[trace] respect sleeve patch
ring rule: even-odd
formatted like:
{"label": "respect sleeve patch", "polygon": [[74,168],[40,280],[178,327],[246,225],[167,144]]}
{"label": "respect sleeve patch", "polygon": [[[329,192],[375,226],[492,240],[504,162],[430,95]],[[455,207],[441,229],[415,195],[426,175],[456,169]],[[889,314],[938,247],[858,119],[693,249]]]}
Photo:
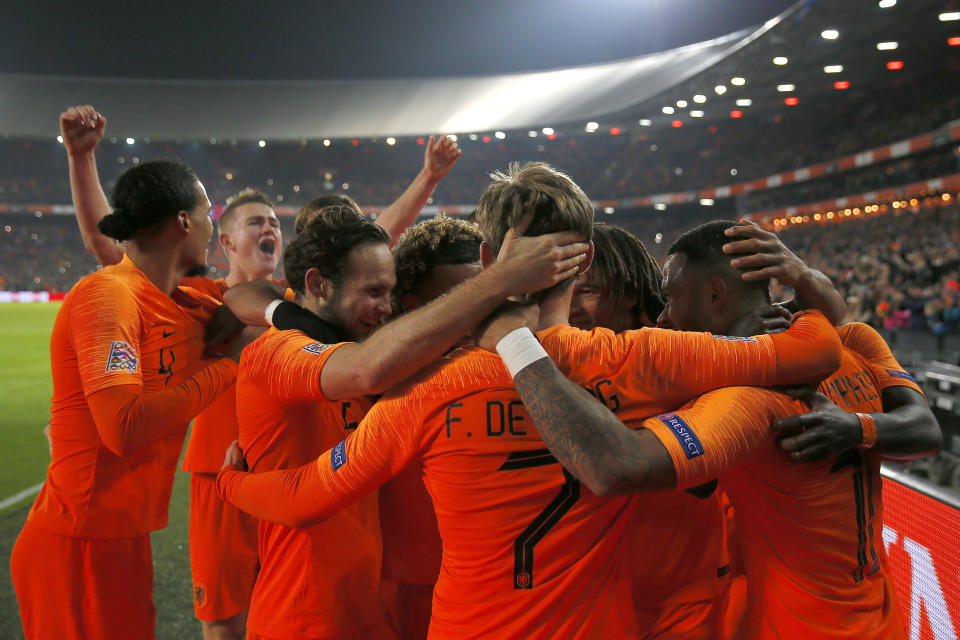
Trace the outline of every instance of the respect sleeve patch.
{"label": "respect sleeve patch", "polygon": [[127,343],[123,341],[114,341],[111,345],[106,367],[105,372],[117,372],[136,373],[138,365],[138,355],[135,349]]}
{"label": "respect sleeve patch", "polygon": [[657,418],[667,426],[675,436],[683,448],[688,459],[694,458],[704,454],[704,448],[696,435],[686,422],[679,416],[674,413],[659,414]]}
{"label": "respect sleeve patch", "polygon": [[754,338],[750,337],[733,336],[719,335],[713,335],[712,337],[717,340],[729,341],[740,342],[748,342],[755,343],[758,341]]}
{"label": "respect sleeve patch", "polygon": [[336,472],[341,467],[347,462],[345,446],[345,440],[343,440],[331,450],[331,463],[332,471]]}
{"label": "respect sleeve patch", "polygon": [[917,384],[919,384],[918,380],[906,371],[897,370],[891,369],[886,369],[887,373],[892,377],[896,377],[906,379],[911,381]]}

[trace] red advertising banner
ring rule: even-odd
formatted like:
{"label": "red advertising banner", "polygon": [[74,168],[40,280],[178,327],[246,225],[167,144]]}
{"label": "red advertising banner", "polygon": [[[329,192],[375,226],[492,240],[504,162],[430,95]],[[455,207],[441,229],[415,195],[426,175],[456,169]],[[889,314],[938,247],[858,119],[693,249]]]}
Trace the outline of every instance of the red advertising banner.
{"label": "red advertising banner", "polygon": [[909,640],[957,640],[960,627],[960,510],[941,501],[923,494],[893,479],[890,473],[885,473],[883,485],[884,525],[882,534],[890,565],[890,575],[893,577]]}

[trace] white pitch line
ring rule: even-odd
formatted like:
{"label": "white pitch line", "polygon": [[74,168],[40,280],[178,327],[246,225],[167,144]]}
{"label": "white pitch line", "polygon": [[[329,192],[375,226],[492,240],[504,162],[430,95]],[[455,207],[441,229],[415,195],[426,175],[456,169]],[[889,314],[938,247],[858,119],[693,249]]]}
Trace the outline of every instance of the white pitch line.
{"label": "white pitch line", "polygon": [[23,490],[1,501],[0,502],[0,511],[38,493],[44,483],[42,482]]}

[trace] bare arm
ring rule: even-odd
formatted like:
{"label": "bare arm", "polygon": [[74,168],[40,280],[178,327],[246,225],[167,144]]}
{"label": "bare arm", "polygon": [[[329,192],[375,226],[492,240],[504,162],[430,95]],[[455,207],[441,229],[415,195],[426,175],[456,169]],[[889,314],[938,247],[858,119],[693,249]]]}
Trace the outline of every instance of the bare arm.
{"label": "bare arm", "polygon": [[755,281],[773,278],[795,290],[795,298],[785,305],[793,312],[810,308],[819,310],[835,325],[841,324],[846,314],[846,304],[829,279],[821,272],[810,267],[785,246],[776,234],[765,230],[752,222],[744,220],[743,225],[726,229],[725,234],[732,238],[747,238],[730,242],[723,247],[724,253],[739,254],[748,253],[753,254],[731,260],[731,266],[740,269],[754,269],[741,274],[744,281]]}
{"label": "bare arm", "polygon": [[98,221],[110,213],[110,206],[100,183],[94,151],[104,133],[106,119],[89,105],[84,105],[70,108],[60,116],[61,133],[67,150],[72,198],[85,248],[104,266],[119,263],[123,256],[123,249],[112,240],[101,234],[97,227]]}
{"label": "bare arm", "polygon": [[332,400],[382,392],[406,378],[447,351],[461,337],[486,317],[509,296],[542,290],[575,274],[587,248],[575,233],[567,232],[534,237],[516,237],[511,229],[496,263],[443,296],[385,325],[362,342],[345,345],[332,354],[321,375],[321,384],[324,394]]}
{"label": "bare arm", "polygon": [[[793,397],[803,400],[812,408],[809,412],[775,420],[770,427],[780,436],[779,446],[795,460],[805,462],[830,458],[859,445],[864,438],[858,415],[843,410],[824,395],[811,389],[804,389],[790,392]],[[891,386],[882,391],[883,412],[871,413],[877,428],[877,440],[870,450],[881,454],[888,459],[904,461],[935,455],[942,447],[942,435],[938,422],[921,394],[906,386]]]}
{"label": "bare arm", "polygon": [[514,378],[514,384],[542,439],[561,464],[598,496],[671,489],[676,486],[676,473],[669,453],[655,435],[646,429],[630,430],[606,407],[564,376],[549,358],[542,358],[522,369]]}
{"label": "bare arm", "polygon": [[432,135],[427,143],[423,168],[401,196],[379,215],[376,222],[391,235],[391,247],[396,243],[402,233],[415,221],[439,182],[452,168],[461,152],[455,141],[444,135],[437,142]]}

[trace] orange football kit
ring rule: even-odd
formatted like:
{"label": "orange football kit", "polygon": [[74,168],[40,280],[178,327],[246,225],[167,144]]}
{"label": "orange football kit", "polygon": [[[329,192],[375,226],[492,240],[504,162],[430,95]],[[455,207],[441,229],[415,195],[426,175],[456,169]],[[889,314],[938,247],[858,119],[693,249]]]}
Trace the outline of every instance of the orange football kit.
{"label": "orange football kit", "polygon": [[[236,387],[232,386],[194,419],[181,470],[191,473],[189,512],[189,546],[194,608],[197,619],[213,622],[226,619],[248,610],[259,565],[257,542],[257,519],[222,501],[216,493],[216,474],[222,465],[224,452],[232,441],[237,440]],[[203,277],[184,278],[182,283],[222,302],[223,294],[228,288],[223,278],[215,280]]]}
{"label": "orange football kit", "polygon": [[[376,493],[370,494],[323,523],[304,529],[295,529],[270,522],[259,522],[259,551],[261,569],[254,588],[247,625],[253,636],[273,640],[328,638],[394,638],[385,621],[385,611],[379,594],[382,548]],[[339,442],[357,426],[371,405],[363,398],[331,402],[322,393],[319,376],[328,358],[340,345],[321,344],[298,331],[279,331],[271,329],[244,349],[237,381],[237,414],[239,418],[239,441],[253,473],[299,467]]]}
{"label": "orange football kit", "polygon": [[[735,507],[748,583],[747,638],[782,639],[895,639],[906,638],[893,587],[887,575],[887,562],[881,537],[882,519],[882,487],[879,456],[865,449],[853,449],[824,462],[796,463],[778,449],[770,434],[770,421],[806,411],[804,404],[772,391],[752,388],[727,388],[707,393],[674,413],[663,414],[644,422],[644,426],[654,432],[669,451],[677,471],[678,487],[690,487],[717,476]],[[853,324],[840,328],[845,347],[840,369],[819,385],[819,390],[846,412],[882,412],[881,390],[899,384],[920,391],[910,376],[898,365],[881,337],[867,325]]]}
{"label": "orange football kit", "polygon": [[158,289],[126,255],[120,263],[85,277],[71,290],[58,313],[51,338],[53,393],[51,415],[52,458],[45,481],[12,552],[11,571],[27,639],[154,638],[155,610],[152,601],[153,577],[149,533],[165,527],[174,473],[189,421],[233,383],[237,368],[233,360],[204,361],[203,328],[217,302],[185,287],[168,296]]}
{"label": "orange football kit", "polygon": [[[430,638],[549,637],[578,638],[634,637],[636,633],[629,564],[618,562],[625,534],[643,500],[636,498],[598,499],[564,470],[544,447],[499,357],[470,347],[459,350],[381,398],[354,432],[312,464],[288,471],[246,474],[228,466],[219,474],[218,487],[225,500],[259,517],[291,526],[305,526],[324,520],[366,495],[413,463],[418,464],[433,502],[443,544],[442,566],[434,593]],[[634,396],[650,398],[660,389],[680,403],[702,392],[737,380],[768,385],[823,378],[836,364],[839,338],[819,313],[802,315],[788,333],[745,340],[722,340],[709,335],[647,329],[616,335],[600,329],[610,360],[647,381],[646,392],[636,388]],[[545,344],[554,333],[585,350],[597,336],[565,327],[542,333]],[[685,361],[705,364],[702,375],[690,376]]]}

